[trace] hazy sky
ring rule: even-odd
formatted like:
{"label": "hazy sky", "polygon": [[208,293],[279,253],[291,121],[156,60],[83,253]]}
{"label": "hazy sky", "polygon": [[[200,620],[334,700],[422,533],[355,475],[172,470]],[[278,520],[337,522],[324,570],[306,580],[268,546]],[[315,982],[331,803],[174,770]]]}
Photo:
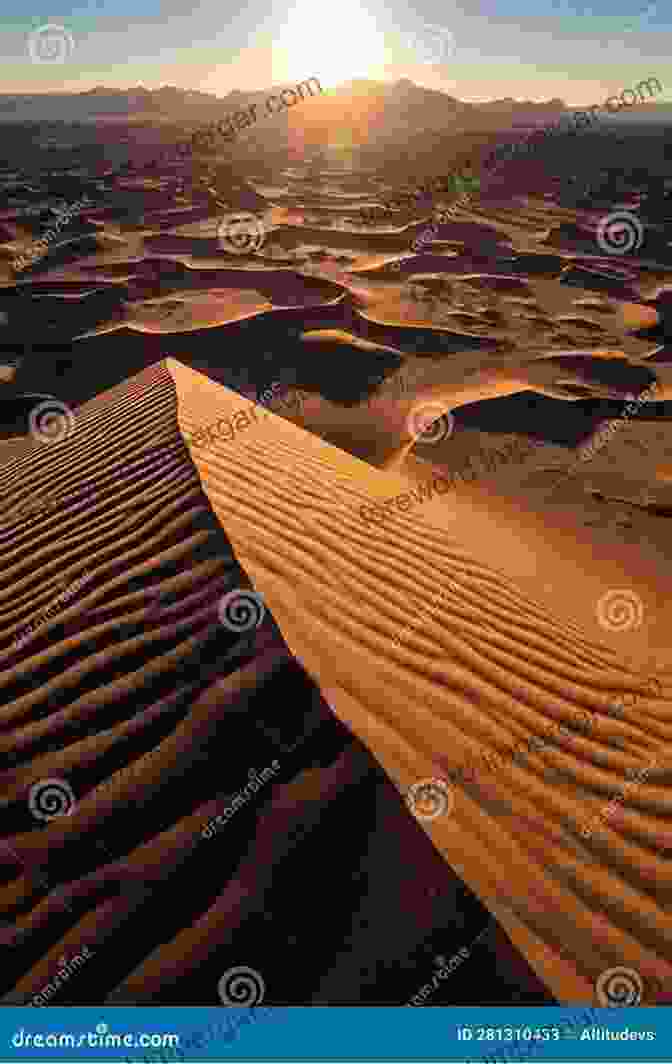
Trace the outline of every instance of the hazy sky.
{"label": "hazy sky", "polygon": [[[360,76],[393,81],[402,77],[471,100],[508,96],[535,99],[559,97],[574,105],[598,103],[612,93],[654,74],[664,84],[664,99],[671,99],[672,10],[669,4],[595,0],[599,6],[584,8],[579,0],[523,0],[469,0],[457,5],[438,0],[418,0],[414,10],[403,0],[318,0],[254,0],[233,6],[219,0],[82,0],[64,11],[48,6],[48,0],[36,0],[25,15],[0,16],[0,92],[81,91],[98,85],[124,87],[142,84],[151,89],[166,84],[223,94],[233,89],[260,89],[279,82],[297,82],[315,74],[326,87]],[[50,47],[39,30],[47,24],[62,26],[69,35]]]}

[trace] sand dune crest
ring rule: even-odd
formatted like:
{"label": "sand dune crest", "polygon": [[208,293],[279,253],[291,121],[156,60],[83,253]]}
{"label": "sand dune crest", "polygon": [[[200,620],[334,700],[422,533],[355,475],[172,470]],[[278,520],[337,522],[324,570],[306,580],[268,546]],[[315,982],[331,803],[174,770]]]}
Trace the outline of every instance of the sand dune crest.
{"label": "sand dune crest", "polygon": [[[669,777],[666,747],[672,743],[672,690],[668,685],[652,698],[642,677],[622,669],[617,656],[553,618],[502,575],[447,534],[443,503],[428,503],[419,517],[396,513],[373,531],[357,517],[360,505],[399,494],[409,483],[399,474],[377,470],[268,412],[233,440],[191,450],[204,489],[243,566],[268,603],[290,649],[329,696],[334,712],[366,743],[404,795],[418,781],[443,777],[487,752],[502,754],[496,771],[483,771],[451,790],[452,811],[421,823],[446,860],[497,916],[530,963],[561,1001],[593,1001],[595,981],[604,969],[621,964],[638,970],[649,989],[672,975],[672,933],[664,906],[672,880],[660,840],[670,828],[672,804],[663,787]],[[167,362],[178,394],[178,420],[185,438],[240,406],[240,397],[173,360]],[[620,813],[587,840],[580,831],[646,760],[657,762],[644,781],[630,791]],[[516,742],[530,735],[547,743],[517,764],[506,754]],[[549,829],[532,838],[525,816],[540,816]],[[588,711],[593,722],[587,734],[575,735],[577,719]],[[614,701],[625,693],[636,698],[616,717]]]}

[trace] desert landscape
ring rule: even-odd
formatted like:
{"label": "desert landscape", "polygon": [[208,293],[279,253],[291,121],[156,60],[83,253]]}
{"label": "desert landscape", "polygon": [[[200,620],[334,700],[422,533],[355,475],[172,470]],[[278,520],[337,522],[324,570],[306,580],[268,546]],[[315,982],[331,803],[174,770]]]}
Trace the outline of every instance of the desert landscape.
{"label": "desert landscape", "polygon": [[[300,78],[223,96],[173,87],[5,94],[0,101],[6,155],[0,162],[0,883],[1,1005],[448,1005],[656,1004],[672,991],[672,943],[667,894],[672,843],[672,622],[669,525],[672,508],[672,353],[666,333],[672,311],[672,113],[661,92],[566,138],[552,138],[486,172],[487,154],[575,111],[559,98],[465,100],[409,80],[356,79],[299,93]],[[255,117],[219,140],[215,127],[246,111]],[[265,106],[288,91],[298,99],[283,110]],[[476,175],[465,187],[449,177],[458,171]],[[412,192],[434,178],[436,192]]]}

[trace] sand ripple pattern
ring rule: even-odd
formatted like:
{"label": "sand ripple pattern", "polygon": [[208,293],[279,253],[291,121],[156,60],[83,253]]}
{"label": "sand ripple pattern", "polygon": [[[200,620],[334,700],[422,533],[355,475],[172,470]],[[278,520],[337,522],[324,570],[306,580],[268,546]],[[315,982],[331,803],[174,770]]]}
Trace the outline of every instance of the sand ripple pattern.
{"label": "sand ripple pattern", "polygon": [[[14,446],[0,469],[0,807],[0,941],[3,951],[0,991],[2,1004],[27,1004],[57,972],[60,960],[90,946],[86,977],[69,979],[49,1003],[94,1005],[102,1002],[219,1005],[218,980],[239,964],[259,973],[268,1003],[307,1004],[313,999],[353,1004],[374,992],[361,973],[374,956],[392,970],[446,920],[446,910],[427,898],[460,887],[373,760],[334,716],[284,645],[267,609],[263,625],[241,633],[226,628],[217,613],[224,595],[251,588],[212,510],[177,426],[175,386],[165,364],[159,363],[76,409],[77,432],[52,448],[29,437]],[[373,921],[394,919],[396,939],[353,929],[349,957],[342,950],[344,927],[361,904],[354,886],[364,855],[393,836],[411,857],[408,869],[377,857],[366,873]],[[250,767],[273,764],[277,757],[280,769],[214,838],[203,840],[202,830],[249,780]],[[64,603],[17,648],[13,636],[86,570],[90,578],[76,599]],[[302,947],[301,978],[288,987],[284,934],[298,935]],[[411,969],[405,986],[376,988],[371,1004],[402,1004],[418,979]],[[314,901],[315,892],[342,896],[342,908],[328,930]],[[328,816],[338,835],[348,825],[351,857],[318,829]],[[42,512],[26,512],[36,501],[46,505]]]}
{"label": "sand ripple pattern", "polygon": [[[504,756],[496,774],[484,772],[458,786],[451,815],[424,821],[422,825],[452,868],[479,894],[560,1001],[594,1001],[599,974],[616,966],[636,970],[646,986],[669,985],[672,974],[672,928],[669,921],[671,827],[672,690],[663,681],[654,698],[645,677],[625,671],[616,655],[550,615],[494,568],[473,556],[443,530],[440,503],[427,505],[422,516],[395,513],[383,526],[364,529],[356,517],[361,506],[404,490],[403,478],[375,469],[271,414],[256,430],[194,455],[206,494],[259,592],[263,594],[292,651],[329,696],[334,713],[370,748],[404,796],[417,780],[444,778],[467,761],[490,752],[504,754],[520,739],[558,737],[519,764]],[[230,391],[172,360],[168,363],[178,389],[180,425],[186,436],[237,401]],[[579,838],[582,825],[620,789],[629,774],[654,757],[657,765],[598,834],[588,840]],[[579,735],[578,719],[587,710],[599,721],[589,734]],[[620,718],[610,711],[618,697],[626,703]]]}

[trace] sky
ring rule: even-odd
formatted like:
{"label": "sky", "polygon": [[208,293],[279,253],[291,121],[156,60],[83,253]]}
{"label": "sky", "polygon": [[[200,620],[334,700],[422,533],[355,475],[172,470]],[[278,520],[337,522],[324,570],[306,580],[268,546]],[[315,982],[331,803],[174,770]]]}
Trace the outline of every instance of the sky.
{"label": "sky", "polygon": [[600,0],[585,8],[581,0],[467,0],[415,0],[411,10],[405,0],[251,0],[243,5],[225,0],[73,0],[71,7],[57,8],[58,0],[38,0],[24,12],[16,0],[8,0],[17,15],[0,14],[0,93],[79,92],[101,85],[114,88],[174,86],[225,95],[233,89],[256,91],[317,76],[325,88],[359,77],[393,82],[401,78],[471,101],[508,97],[539,100],[559,97],[575,107],[602,102],[606,97],[649,76],[656,76],[665,89],[659,99],[672,100],[672,6],[660,2],[616,0],[616,7]]}

